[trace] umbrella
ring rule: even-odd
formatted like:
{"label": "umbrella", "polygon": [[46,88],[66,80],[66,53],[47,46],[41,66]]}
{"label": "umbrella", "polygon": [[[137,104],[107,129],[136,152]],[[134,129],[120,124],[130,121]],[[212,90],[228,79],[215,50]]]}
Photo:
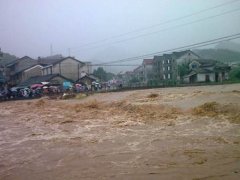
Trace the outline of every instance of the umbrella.
{"label": "umbrella", "polygon": [[30,86],[32,87],[30,88],[34,88],[32,89],[36,88],[40,88],[44,86],[43,84],[34,84]]}
{"label": "umbrella", "polygon": [[77,87],[83,86],[80,84],[75,84],[76,88]]}
{"label": "umbrella", "polygon": [[46,85],[50,83],[51,82],[40,82],[44,85]]}

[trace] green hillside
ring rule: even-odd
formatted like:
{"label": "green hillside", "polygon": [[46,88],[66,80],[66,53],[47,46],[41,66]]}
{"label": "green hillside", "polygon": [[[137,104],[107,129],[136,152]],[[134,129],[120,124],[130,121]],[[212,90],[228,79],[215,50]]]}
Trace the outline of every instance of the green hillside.
{"label": "green hillside", "polygon": [[225,49],[197,49],[193,51],[201,57],[205,59],[213,59],[226,63],[235,62],[239,62],[240,64],[240,52],[233,51]]}

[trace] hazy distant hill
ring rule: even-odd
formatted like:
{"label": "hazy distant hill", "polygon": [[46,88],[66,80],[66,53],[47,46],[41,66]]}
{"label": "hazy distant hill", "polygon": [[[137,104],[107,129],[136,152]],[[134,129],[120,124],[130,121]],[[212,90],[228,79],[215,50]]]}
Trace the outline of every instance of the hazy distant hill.
{"label": "hazy distant hill", "polygon": [[215,46],[216,49],[227,49],[228,50],[240,52],[240,44],[233,42],[227,41],[223,41],[225,42],[222,42]]}
{"label": "hazy distant hill", "polygon": [[207,59],[214,59],[223,62],[227,63],[230,62],[240,62],[240,52],[233,51],[226,49],[198,49],[193,51],[201,57]]}
{"label": "hazy distant hill", "polygon": [[3,51],[3,56],[1,60],[0,59],[0,64],[6,64],[10,63],[15,60],[17,59],[17,57],[8,53],[4,53]]}

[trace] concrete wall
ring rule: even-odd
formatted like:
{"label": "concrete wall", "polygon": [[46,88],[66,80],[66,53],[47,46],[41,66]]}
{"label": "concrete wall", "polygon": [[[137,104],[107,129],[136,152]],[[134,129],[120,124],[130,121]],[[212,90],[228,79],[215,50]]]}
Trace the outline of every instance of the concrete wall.
{"label": "concrete wall", "polygon": [[91,62],[84,62],[84,66],[81,67],[81,71],[83,71],[88,74],[92,74],[93,73],[92,68]]}
{"label": "concrete wall", "polygon": [[209,75],[209,78],[210,82],[215,82],[215,73],[209,73],[205,74],[197,74],[197,82],[206,82],[206,75]]}
{"label": "concrete wall", "polygon": [[145,82],[148,82],[146,81],[150,80],[151,77],[149,76],[153,76],[153,65],[143,65],[143,77]]}
{"label": "concrete wall", "polygon": [[81,73],[85,72],[86,73],[90,74],[92,70],[91,65],[92,64],[88,62],[87,64],[84,63],[71,58],[68,58],[52,66],[47,67],[43,69],[43,75],[54,74],[59,74],[71,80],[76,81],[81,77]]}
{"label": "concrete wall", "polygon": [[42,66],[38,65],[36,66],[35,66],[29,69],[24,71],[22,74],[22,80],[20,81],[24,81],[32,77],[37,76],[41,76],[42,74]]}
{"label": "concrete wall", "polygon": [[190,83],[190,77],[184,77],[183,80],[184,83]]}
{"label": "concrete wall", "polygon": [[49,66],[42,69],[42,75],[46,75],[53,74],[52,67],[53,66]]}
{"label": "concrete wall", "polygon": [[60,74],[65,77],[74,81],[78,80],[78,79],[80,76],[80,66],[83,64],[81,64],[75,60],[69,58],[67,59],[63,60],[65,61],[60,62],[60,70],[59,74]]}
{"label": "concrete wall", "polygon": [[[85,72],[89,70],[82,62],[74,60],[75,59],[68,58],[54,65],[53,64],[52,70],[52,74],[59,74],[65,77],[74,81],[77,81],[81,75],[82,72]],[[50,74],[50,71],[44,70],[44,75],[49,74]]]}

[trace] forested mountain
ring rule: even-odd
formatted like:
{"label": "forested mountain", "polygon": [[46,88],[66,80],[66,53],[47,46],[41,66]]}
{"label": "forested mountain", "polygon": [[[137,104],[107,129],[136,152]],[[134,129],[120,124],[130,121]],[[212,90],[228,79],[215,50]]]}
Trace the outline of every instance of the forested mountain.
{"label": "forested mountain", "polygon": [[240,44],[239,44],[235,42],[227,41],[223,41],[225,42],[222,42],[216,45],[215,48],[218,49],[225,49],[233,51],[240,52]]}
{"label": "forested mountain", "polygon": [[226,49],[197,49],[193,51],[201,57],[205,59],[213,59],[226,63],[239,62],[240,64],[240,52],[230,50]]}

